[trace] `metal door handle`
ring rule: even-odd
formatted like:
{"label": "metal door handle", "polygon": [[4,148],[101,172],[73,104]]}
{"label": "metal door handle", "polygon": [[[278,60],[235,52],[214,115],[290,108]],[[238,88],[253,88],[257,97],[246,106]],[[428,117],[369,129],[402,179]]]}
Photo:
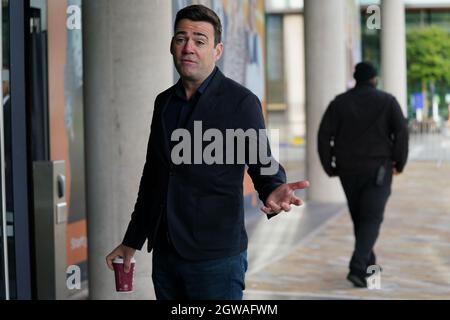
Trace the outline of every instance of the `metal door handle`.
{"label": "metal door handle", "polygon": [[65,194],[65,180],[66,180],[64,175],[58,175],[57,178],[57,194],[59,199],[63,198]]}

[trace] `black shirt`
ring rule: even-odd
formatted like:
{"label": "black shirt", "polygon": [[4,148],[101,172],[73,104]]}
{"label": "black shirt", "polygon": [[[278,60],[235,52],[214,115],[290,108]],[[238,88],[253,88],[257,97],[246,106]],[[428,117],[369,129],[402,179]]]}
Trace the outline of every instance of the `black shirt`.
{"label": "black shirt", "polygon": [[173,94],[169,104],[164,111],[164,118],[169,141],[173,131],[178,128],[184,128],[189,117],[192,113],[200,98],[203,94],[207,88],[209,84],[217,72],[218,68],[216,67],[211,74],[200,86],[191,98],[190,100],[187,100],[185,89],[183,86],[181,79],[180,79],[175,86],[175,94]]}

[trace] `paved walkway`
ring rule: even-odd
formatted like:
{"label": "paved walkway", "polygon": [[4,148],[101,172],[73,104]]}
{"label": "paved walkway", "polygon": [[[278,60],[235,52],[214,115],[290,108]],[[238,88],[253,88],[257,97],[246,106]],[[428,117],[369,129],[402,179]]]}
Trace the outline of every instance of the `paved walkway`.
{"label": "paved walkway", "polygon": [[305,208],[290,213],[285,219],[284,225],[290,225],[290,234],[279,230],[271,233],[267,227],[265,232],[256,237],[258,230],[250,230],[249,257],[255,257],[264,252],[264,243],[271,256],[262,263],[253,264],[247,273],[244,299],[450,299],[450,164],[446,162],[414,162],[409,163],[404,174],[395,178],[392,195],[387,206],[384,223],[375,249],[379,262],[383,267],[380,290],[356,289],[345,278],[348,271],[348,262],[354,243],[350,218],[346,209],[334,215],[329,215],[321,225],[295,243],[289,242],[289,248],[275,254],[276,250],[271,244],[274,237],[279,244],[283,236],[292,239],[292,229],[301,219],[305,219]]}

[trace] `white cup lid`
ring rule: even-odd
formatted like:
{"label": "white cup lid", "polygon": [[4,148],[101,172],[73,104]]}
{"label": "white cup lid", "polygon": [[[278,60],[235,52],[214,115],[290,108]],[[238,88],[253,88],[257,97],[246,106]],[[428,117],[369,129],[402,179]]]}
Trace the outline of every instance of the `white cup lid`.
{"label": "white cup lid", "polygon": [[[119,257],[115,257],[117,258],[114,258],[112,262],[114,263],[123,264],[124,262],[123,258]],[[135,258],[132,258],[131,261],[131,263],[136,263],[136,262]]]}

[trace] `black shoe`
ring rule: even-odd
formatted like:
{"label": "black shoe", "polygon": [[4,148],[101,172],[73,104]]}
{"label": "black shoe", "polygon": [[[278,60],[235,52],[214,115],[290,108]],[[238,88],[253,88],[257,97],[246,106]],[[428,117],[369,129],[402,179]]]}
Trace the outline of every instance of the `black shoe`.
{"label": "black shoe", "polygon": [[350,272],[347,277],[348,280],[353,283],[354,286],[360,288],[367,288],[367,283],[366,278]]}

